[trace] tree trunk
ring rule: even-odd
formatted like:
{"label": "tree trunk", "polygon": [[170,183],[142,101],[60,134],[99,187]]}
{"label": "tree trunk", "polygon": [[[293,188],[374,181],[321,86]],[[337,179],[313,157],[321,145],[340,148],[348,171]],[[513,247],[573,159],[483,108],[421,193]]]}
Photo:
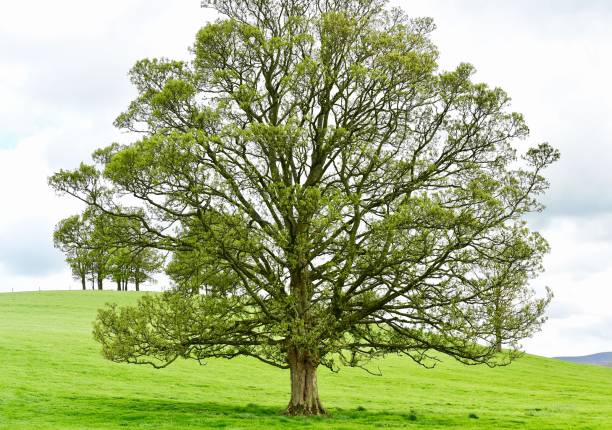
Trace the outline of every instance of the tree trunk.
{"label": "tree trunk", "polygon": [[135,280],[135,290],[138,291],[139,291],[139,281],[137,280]]}
{"label": "tree trunk", "polygon": [[118,280],[116,281],[117,285],[117,291],[121,291],[122,287],[121,289],[121,284],[120,280]]}
{"label": "tree trunk", "polygon": [[103,290],[103,279],[102,277],[98,275],[97,280],[97,289],[99,290]]}
{"label": "tree trunk", "polygon": [[501,329],[497,328],[496,329],[496,335],[495,344],[495,348],[497,352],[502,352],[502,340]]}
{"label": "tree trunk", "polygon": [[82,275],[81,278],[82,289],[85,290],[86,290],[86,280],[85,275]]}
{"label": "tree trunk", "polygon": [[502,322],[498,321],[495,327],[495,348],[498,353],[503,351],[502,350],[502,336],[501,323]]}
{"label": "tree trunk", "polygon": [[324,415],[326,412],[322,405],[318,395],[317,376],[317,367],[318,363],[313,362],[310,354],[297,351],[295,348],[288,353],[288,359],[290,367],[291,389],[291,398],[284,415],[289,415],[293,416],[300,415]]}

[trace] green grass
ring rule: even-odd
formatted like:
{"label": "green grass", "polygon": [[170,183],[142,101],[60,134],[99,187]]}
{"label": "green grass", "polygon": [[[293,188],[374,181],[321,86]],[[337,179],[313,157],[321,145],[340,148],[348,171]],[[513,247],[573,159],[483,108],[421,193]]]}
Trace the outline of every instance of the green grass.
{"label": "green grass", "polygon": [[201,429],[208,428],[243,429],[441,429],[612,429],[612,369],[566,363],[528,355],[505,368],[468,367],[447,359],[434,370],[423,369],[405,359],[393,356],[377,362],[383,372],[383,377],[371,376],[357,369],[344,369],[338,374],[320,370],[320,395],[332,416],[323,418],[288,418],[280,415],[288,399],[288,373],[249,359],[212,361],[205,366],[183,360],[161,371],[142,366],[115,364],[103,359],[91,335],[91,324],[97,309],[109,301],[127,304],[137,300],[137,293],[87,292],[0,293],[0,429]]}

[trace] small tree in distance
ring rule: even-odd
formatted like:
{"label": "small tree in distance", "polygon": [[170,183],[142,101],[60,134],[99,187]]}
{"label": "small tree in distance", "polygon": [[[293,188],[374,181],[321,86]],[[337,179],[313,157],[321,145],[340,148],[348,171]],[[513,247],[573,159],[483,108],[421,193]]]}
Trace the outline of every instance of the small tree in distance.
{"label": "small tree in distance", "polygon": [[114,252],[110,260],[110,277],[117,286],[117,291],[126,291],[130,276],[130,270],[129,266],[130,260],[129,252],[128,248],[120,248]]}
{"label": "small tree in distance", "polygon": [[82,245],[89,242],[90,230],[86,225],[84,220],[79,215],[74,215],[59,222],[54,232],[53,236],[54,246],[66,254],[66,260],[70,267],[74,278],[81,281],[82,289],[86,291],[86,283],[88,276],[93,272],[93,264],[90,250]]}
{"label": "small tree in distance", "polygon": [[101,225],[102,219],[92,210],[87,210],[81,215],[74,215],[60,221],[56,227],[53,237],[54,245],[66,254],[66,259],[72,270],[74,277],[81,280],[82,287],[85,291],[86,280],[90,280],[93,289],[103,290],[103,280],[108,276],[110,253],[108,245],[103,240]]}
{"label": "small tree in distance", "polygon": [[127,291],[129,282],[133,282],[137,292],[142,283],[149,280],[153,280],[152,276],[156,273],[161,271],[164,261],[163,257],[152,248],[139,248],[127,239],[130,245],[126,244],[125,235],[130,229],[129,219],[112,219],[105,215],[88,209],[84,214],[72,216],[60,221],[56,227],[53,238],[55,246],[63,251],[76,279],[80,279],[84,291],[86,287],[86,280],[90,280],[92,284],[92,289],[102,290],[104,279],[108,278],[117,283],[119,291]]}
{"label": "small tree in distance", "polygon": [[140,291],[140,285],[144,282],[154,280],[153,275],[161,270],[163,261],[162,257],[152,249],[148,248],[140,249],[126,247],[127,252],[123,253],[122,256],[125,260],[125,265],[129,270],[129,275],[128,279],[134,283],[134,287],[136,291]]}
{"label": "small tree in distance", "polygon": [[[509,267],[519,253],[529,262],[547,251],[546,241],[526,230],[523,215],[542,209],[536,198],[548,188],[541,172],[558,158],[558,152],[545,143],[517,154],[515,143],[529,134],[522,115],[509,111],[509,98],[503,90],[472,82],[473,67],[464,63],[449,72],[437,71],[437,51],[428,37],[434,27],[431,19],[414,19],[378,0],[218,0],[213,5],[224,18],[204,26],[196,35],[193,63],[165,60],[139,60],[130,75],[139,95],[116,120],[117,127],[139,133],[141,138],[128,146],[112,145],[96,152],[95,163],[53,175],[49,182],[56,190],[74,196],[114,220],[131,220],[121,240],[174,253],[169,273],[179,285],[169,293],[142,297],[137,306],[101,309],[93,332],[109,360],[165,367],[178,358],[208,359],[247,356],[290,371],[291,394],[286,414],[309,415],[326,413],[318,395],[317,370],[321,365],[337,371],[341,366],[366,367],[371,359],[397,353],[429,366],[443,353],[465,363],[506,364],[518,355],[517,342],[539,328],[548,298],[531,298],[525,277],[507,284],[502,297],[494,293],[495,285],[482,277],[496,265]],[[512,311],[513,319],[497,318],[494,310],[497,297]],[[507,348],[499,355],[496,335],[500,325]],[[527,297],[521,305],[508,297]],[[210,294],[196,294],[209,286]],[[510,323],[521,329],[505,330]]]}

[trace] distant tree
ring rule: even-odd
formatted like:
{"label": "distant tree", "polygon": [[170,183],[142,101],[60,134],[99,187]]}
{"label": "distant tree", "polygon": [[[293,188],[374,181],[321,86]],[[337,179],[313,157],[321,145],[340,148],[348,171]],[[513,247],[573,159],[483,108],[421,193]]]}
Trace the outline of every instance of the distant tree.
{"label": "distant tree", "polygon": [[87,220],[91,230],[88,242],[82,245],[89,249],[92,266],[92,271],[91,278],[93,283],[95,279],[98,290],[103,290],[103,285],[104,281],[110,274],[110,261],[112,253],[112,249],[111,245],[108,241],[109,233],[110,218],[99,211],[92,207],[87,209],[82,217]]}
{"label": "distant tree", "polygon": [[131,248],[127,248],[127,265],[129,268],[129,278],[134,282],[135,290],[139,292],[141,283],[148,281],[153,280],[153,275],[161,271],[163,263],[163,258],[154,250],[150,248],[139,249]]}
{"label": "distant tree", "polygon": [[[494,284],[480,281],[504,249],[515,247],[513,237],[525,214],[542,209],[536,198],[548,188],[541,171],[558,158],[558,152],[545,143],[518,154],[514,144],[529,133],[521,114],[509,112],[509,97],[500,89],[472,82],[473,67],[463,64],[450,73],[436,70],[437,51],[428,36],[434,27],[430,19],[409,19],[398,9],[388,10],[380,0],[217,0],[213,5],[225,18],[205,26],[196,37],[193,63],[165,60],[139,60],[130,73],[139,95],[116,121],[118,127],[140,133],[142,138],[127,146],[112,145],[95,153],[95,163],[52,175],[50,185],[114,219],[130,219],[135,225],[126,237],[139,246],[174,252],[172,275],[179,285],[170,293],[143,297],[136,306],[100,310],[94,333],[109,360],[165,367],[176,359],[249,356],[290,371],[291,395],[286,414],[325,414],[317,391],[317,368],[321,365],[337,371],[340,365],[364,367],[369,360],[392,353],[403,355],[427,366],[440,352],[465,363],[504,364],[518,355],[511,347],[499,355],[491,315]],[[541,322],[545,301],[521,304],[506,297],[527,297],[524,279],[506,284],[503,301],[534,332]],[[229,281],[217,294],[194,294],[195,287],[206,285],[213,274]],[[512,346],[525,331],[505,330],[506,319],[499,317],[505,342]],[[540,241],[524,240],[526,248],[541,247]]]}
{"label": "distant tree", "polygon": [[86,290],[86,281],[88,277],[92,272],[93,264],[90,250],[83,245],[88,242],[91,232],[83,219],[78,215],[74,215],[59,222],[55,229],[53,236],[54,246],[66,254],[66,260],[70,267],[74,278],[81,281],[82,289]]}
{"label": "distant tree", "polygon": [[102,290],[104,279],[109,277],[114,280],[121,279],[125,288],[130,280],[140,283],[149,278],[150,274],[157,272],[161,266],[161,262],[154,250],[144,250],[133,248],[128,248],[122,238],[122,234],[129,229],[124,225],[130,222],[123,219],[115,220],[90,208],[81,215],[75,215],[62,220],[57,226],[54,233],[54,244],[64,252],[75,277],[80,280],[84,290],[88,279],[92,284],[92,289]]}
{"label": "distant tree", "polygon": [[104,290],[104,281],[109,275],[109,265],[110,253],[103,248],[96,248],[91,251],[92,260],[92,264],[91,281],[96,283],[98,290]]}
{"label": "distant tree", "polygon": [[111,280],[117,284],[117,291],[126,291],[130,276],[130,253],[128,247],[114,249],[109,260],[109,271]]}
{"label": "distant tree", "polygon": [[153,275],[162,271],[162,269],[164,258],[154,251],[153,249],[147,248],[135,254],[134,277],[135,289],[139,292],[139,285],[146,281],[150,282],[155,281]]}
{"label": "distant tree", "polygon": [[127,291],[129,282],[133,282],[137,292],[143,282],[153,279],[153,275],[161,271],[164,263],[164,258],[157,250],[142,245],[134,236],[134,231],[139,230],[139,225],[127,217],[113,218],[103,213],[98,216],[97,232],[99,237],[98,241],[108,254],[107,272],[110,278],[117,283],[117,289]]}

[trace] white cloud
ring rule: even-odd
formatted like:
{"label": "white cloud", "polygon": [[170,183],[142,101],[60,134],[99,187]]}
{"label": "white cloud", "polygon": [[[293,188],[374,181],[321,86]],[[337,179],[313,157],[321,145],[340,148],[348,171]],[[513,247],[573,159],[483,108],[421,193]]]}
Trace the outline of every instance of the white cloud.
{"label": "white cloud", "polygon": [[[5,272],[20,275],[30,274],[35,275],[52,273],[63,269],[62,257],[53,248],[51,237],[55,222],[72,211],[78,211],[78,206],[75,201],[61,202],[47,187],[47,176],[52,173],[45,157],[45,150],[49,141],[44,134],[24,139],[14,149],[0,150],[0,201],[4,202],[0,217],[0,263]],[[1,277],[0,290],[11,287]]]}
{"label": "white cloud", "polygon": [[541,292],[545,285],[553,289],[555,296],[548,313],[550,319],[544,326],[543,331],[524,343],[530,352],[548,355],[573,355],[612,349],[612,316],[609,309],[612,298],[612,238],[610,234],[612,223],[609,216],[598,215],[587,218],[564,217],[554,218],[542,232],[549,242],[553,251],[545,259],[546,273],[532,283]]}
{"label": "white cloud", "polygon": [[416,0],[393,2],[401,5],[413,16],[433,16],[438,26],[433,38],[440,48],[442,68],[451,69],[461,62],[471,62],[477,69],[476,79],[504,88],[513,99],[513,108],[524,114],[531,129],[530,144],[548,141],[561,150],[562,158],[548,173],[552,186],[545,200],[548,206],[547,218],[554,214],[589,214],[595,212],[612,212],[612,194],[601,192],[602,188],[612,188],[612,178],[607,167],[612,161],[612,146],[610,142],[612,134],[612,99],[612,82],[609,78],[612,67],[612,57],[609,53],[609,42],[612,38],[612,4],[604,1],[531,1],[495,2],[476,0],[458,2],[451,0]]}
{"label": "white cloud", "polygon": [[81,209],[75,200],[57,197],[47,185],[47,177],[60,168],[75,168],[80,161],[87,161],[93,150],[116,141],[125,141],[127,137],[112,127],[113,120],[128,104],[134,94],[126,75],[135,61],[146,56],[186,58],[196,32],[211,13],[201,9],[198,1],[176,2],[134,0],[130,1],[84,2],[76,0],[38,1],[29,0],[3,5],[0,17],[0,193],[0,291],[43,288],[64,288],[72,282],[61,253],[52,247],[52,232],[55,224],[62,218]]}

